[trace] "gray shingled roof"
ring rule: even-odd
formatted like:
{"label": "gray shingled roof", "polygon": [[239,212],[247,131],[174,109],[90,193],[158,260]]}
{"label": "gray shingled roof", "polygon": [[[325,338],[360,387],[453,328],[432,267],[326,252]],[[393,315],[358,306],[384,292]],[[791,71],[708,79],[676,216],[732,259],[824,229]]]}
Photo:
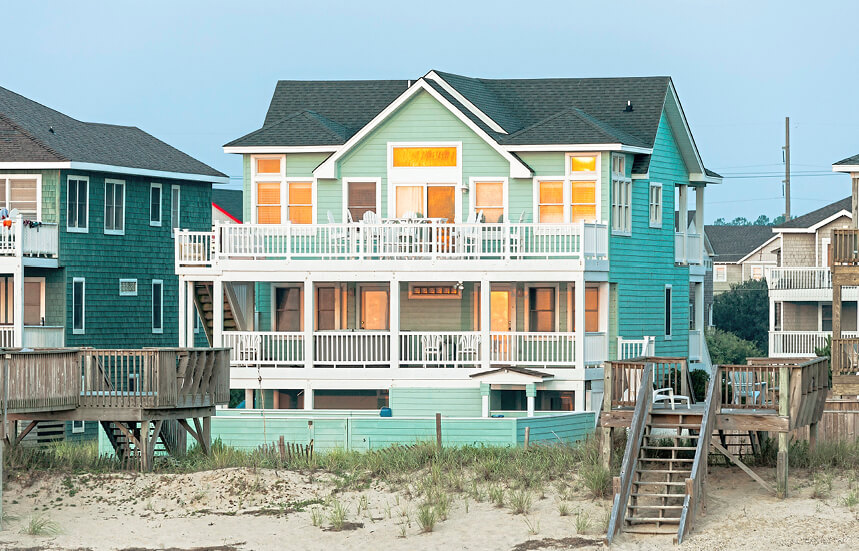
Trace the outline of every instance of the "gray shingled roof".
{"label": "gray shingled roof", "polygon": [[235,190],[212,188],[212,203],[228,213],[233,217],[241,222],[243,218],[243,194],[242,190]]}
{"label": "gray shingled roof", "polygon": [[854,165],[859,164],[859,154],[846,158],[841,160],[834,163],[834,165]]}
{"label": "gray shingled roof", "polygon": [[758,226],[754,225],[742,226],[716,225],[706,225],[704,231],[711,244],[715,255],[714,262],[736,262],[759,247],[774,236],[773,226]]}
{"label": "gray shingled roof", "polygon": [[848,212],[852,212],[852,197],[849,196],[841,200],[829,204],[825,206],[801,216],[794,218],[789,221],[776,226],[777,229],[800,228],[808,228],[826,219],[843,210]]}
{"label": "gray shingled roof", "polygon": [[[500,144],[529,145],[580,143],[622,143],[633,146],[652,147],[670,83],[670,77],[512,79],[480,79],[436,71],[441,78],[505,130],[507,134],[494,131],[436,83],[428,79],[427,83]],[[230,142],[225,146],[306,145],[340,145],[333,134],[348,139],[408,88],[409,80],[381,80],[377,81],[278,81],[262,128]],[[334,124],[336,128],[297,117],[301,112],[311,112]],[[287,129],[294,121],[301,128]],[[632,106],[631,112],[625,109],[629,100]]]}
{"label": "gray shingled roof", "polygon": [[0,162],[44,162],[71,161],[208,176],[223,178],[224,174],[163,142],[136,127],[84,122],[77,120],[6,89],[0,86]]}

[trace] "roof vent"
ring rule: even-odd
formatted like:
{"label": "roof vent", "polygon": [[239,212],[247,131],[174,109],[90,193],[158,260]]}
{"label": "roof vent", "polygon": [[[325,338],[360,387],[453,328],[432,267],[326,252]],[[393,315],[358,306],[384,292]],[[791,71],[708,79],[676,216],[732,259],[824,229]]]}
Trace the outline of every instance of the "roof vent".
{"label": "roof vent", "polygon": [[411,84],[411,80],[408,80],[407,83],[407,88],[410,88]]}
{"label": "roof vent", "polygon": [[624,109],[624,112],[631,112],[633,111],[633,107],[631,102],[632,101],[628,100],[626,105]]}
{"label": "roof vent", "polygon": [[49,132],[53,134],[55,133],[55,132],[52,126],[49,126]]}

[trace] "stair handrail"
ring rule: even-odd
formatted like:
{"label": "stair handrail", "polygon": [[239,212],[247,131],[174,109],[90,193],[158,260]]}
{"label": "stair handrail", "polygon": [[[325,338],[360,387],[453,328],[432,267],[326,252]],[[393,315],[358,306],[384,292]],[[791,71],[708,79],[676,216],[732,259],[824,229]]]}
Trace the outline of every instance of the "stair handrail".
{"label": "stair handrail", "polygon": [[613,481],[614,493],[612,510],[607,530],[606,543],[611,544],[612,540],[621,528],[625,519],[635,471],[637,467],[638,457],[650,412],[652,407],[653,387],[652,381],[653,363],[647,362],[643,370],[635,407],[628,434],[623,460],[619,477],[614,477]]}
{"label": "stair handrail", "polygon": [[714,366],[708,386],[704,404],[704,408],[698,440],[690,475],[685,482],[686,493],[683,504],[676,540],[677,544],[682,543],[684,536],[692,530],[696,518],[704,501],[704,486],[706,482],[707,466],[711,436],[714,428],[716,416],[721,404],[721,366]]}

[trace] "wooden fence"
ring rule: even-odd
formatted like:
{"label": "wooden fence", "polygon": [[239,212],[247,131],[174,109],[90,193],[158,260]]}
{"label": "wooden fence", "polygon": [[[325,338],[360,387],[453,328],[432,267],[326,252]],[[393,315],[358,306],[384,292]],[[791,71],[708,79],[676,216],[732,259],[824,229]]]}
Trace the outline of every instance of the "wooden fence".
{"label": "wooden fence", "polygon": [[[854,441],[859,438],[859,399],[853,398],[851,399],[830,399],[825,402],[823,414],[818,424],[818,430],[817,437],[818,441],[836,441],[843,440]],[[805,426],[792,430],[791,437],[797,440],[809,440],[809,428]]]}

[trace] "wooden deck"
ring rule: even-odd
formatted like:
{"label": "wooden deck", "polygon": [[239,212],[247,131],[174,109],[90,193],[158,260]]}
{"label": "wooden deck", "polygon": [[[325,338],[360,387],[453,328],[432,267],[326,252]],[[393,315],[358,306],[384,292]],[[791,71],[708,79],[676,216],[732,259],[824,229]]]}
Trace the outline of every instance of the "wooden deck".
{"label": "wooden deck", "polygon": [[[620,476],[615,479],[615,499],[607,537],[609,544],[619,531],[654,533],[677,533],[676,541],[681,542],[691,529],[702,506],[706,492],[707,460],[711,446],[769,490],[774,490],[729,450],[725,438],[726,433],[746,433],[753,449],[760,433],[778,432],[777,487],[774,491],[783,497],[787,494],[789,432],[807,426],[812,446],[816,439],[816,429],[824,410],[830,386],[828,359],[823,357],[806,360],[751,358],[746,365],[714,366],[705,396],[693,396],[688,364],[684,358],[648,358],[606,363],[604,403],[600,419],[603,435],[603,459],[610,465],[612,433],[615,428],[628,428],[627,444]],[[690,398],[689,404],[677,400],[673,406],[655,398],[671,393]]]}
{"label": "wooden deck", "polygon": [[28,421],[29,425],[17,437],[18,442],[41,421],[95,421],[101,423],[121,459],[139,459],[143,468],[150,467],[156,443],[160,438],[169,451],[181,451],[179,426],[196,438],[205,452],[209,450],[209,423],[217,405],[229,403],[229,349],[159,348],[155,349],[112,349],[4,350],[0,374],[0,406],[10,422]]}
{"label": "wooden deck", "polygon": [[833,229],[831,250],[832,298],[833,327],[831,349],[832,373],[832,394],[843,396],[859,396],[859,338],[842,338],[842,287],[859,285],[859,228]]}

